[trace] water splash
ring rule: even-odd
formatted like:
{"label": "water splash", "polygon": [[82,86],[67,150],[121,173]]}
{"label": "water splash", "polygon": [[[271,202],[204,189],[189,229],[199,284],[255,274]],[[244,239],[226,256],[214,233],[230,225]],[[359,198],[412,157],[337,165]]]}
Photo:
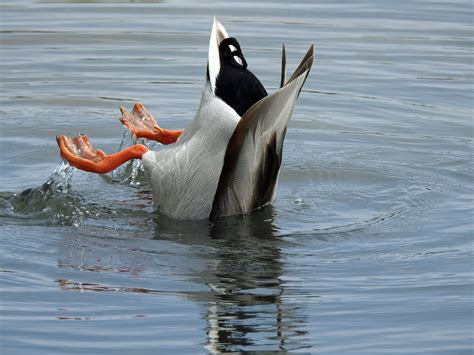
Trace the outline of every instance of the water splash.
{"label": "water splash", "polygon": [[82,223],[85,213],[82,203],[82,198],[78,195],[71,192],[71,182],[74,168],[64,161],[59,164],[45,183],[38,187],[34,188],[29,188],[18,194],[6,195],[1,196],[0,218],[7,218],[24,222],[41,220],[41,224],[70,225],[78,225]]}
{"label": "water splash", "polygon": [[[63,160],[56,168],[44,184],[35,188],[29,188],[19,193],[0,192],[0,223],[16,223],[38,225],[81,226],[87,218],[98,218],[106,216],[116,216],[117,210],[111,209],[86,202],[82,196],[72,190],[71,185],[74,168]],[[133,160],[107,175],[101,175],[108,183],[116,183],[136,187],[147,185],[143,164],[140,160]],[[123,136],[119,151],[139,142],[127,131]]]}
{"label": "water splash", "polygon": [[71,181],[74,168],[66,162],[62,161],[56,168],[44,184],[36,188],[29,188],[18,194],[15,194],[9,199],[16,211],[25,212],[35,212],[43,209],[49,200],[57,194],[67,194],[71,193]]}
{"label": "water splash", "polygon": [[73,174],[74,168],[70,164],[65,161],[61,161],[47,180],[40,188],[44,190],[54,191],[66,194],[71,192],[71,182]]}
{"label": "water splash", "polygon": [[[123,165],[117,168],[108,175],[104,175],[104,178],[114,183],[125,184],[136,187],[147,185],[147,182],[143,165],[141,160],[134,159]],[[141,139],[137,140],[128,130],[124,132],[121,143],[118,150],[119,151],[136,144],[142,144],[147,145],[145,141]]]}

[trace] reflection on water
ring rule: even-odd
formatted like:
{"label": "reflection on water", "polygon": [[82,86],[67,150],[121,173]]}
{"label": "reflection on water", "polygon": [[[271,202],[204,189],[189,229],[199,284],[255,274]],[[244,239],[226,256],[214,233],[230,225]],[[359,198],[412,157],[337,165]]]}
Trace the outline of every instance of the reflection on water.
{"label": "reflection on water", "polygon": [[280,251],[279,238],[274,235],[275,229],[273,222],[273,208],[267,207],[245,218],[231,218],[215,222],[210,229],[210,238],[220,240],[219,247],[215,251],[215,258],[217,262],[211,272],[201,273],[199,278],[211,288],[213,298],[208,305],[207,319],[209,324],[207,349],[213,352],[235,351],[253,346],[263,337],[276,343],[275,349],[290,350],[286,345],[301,347],[296,337],[304,334],[299,323],[304,322],[304,317],[300,314],[296,305],[283,305],[284,286],[280,279],[284,271]]}
{"label": "reflection on water", "polygon": [[[162,217],[155,219],[155,236],[151,239],[146,252],[154,254],[154,260],[140,259],[136,251],[127,246],[123,251],[112,240],[103,242],[111,253],[107,257],[92,238],[64,238],[59,250],[58,267],[96,273],[127,273],[138,278],[157,271],[155,263],[160,264],[165,255],[172,254],[174,248],[185,248],[185,253],[175,258],[166,258],[166,269],[173,270],[173,274],[186,276],[187,281],[203,286],[199,291],[160,289],[159,282],[155,288],[132,287],[62,279],[54,280],[63,290],[79,292],[113,292],[139,294],[154,296],[173,295],[197,302],[202,308],[202,317],[207,321],[205,345],[210,353],[233,351],[265,345],[266,349],[283,350],[302,348],[305,344],[297,339],[307,333],[302,329],[306,318],[295,303],[285,299],[285,286],[281,279],[284,273],[284,267],[280,250],[280,238],[276,235],[278,231],[273,222],[275,213],[270,206],[246,217],[231,217],[213,222],[201,221],[182,224]],[[62,316],[62,319],[85,319],[85,316],[76,317]],[[182,263],[182,257],[186,258],[187,263]]]}

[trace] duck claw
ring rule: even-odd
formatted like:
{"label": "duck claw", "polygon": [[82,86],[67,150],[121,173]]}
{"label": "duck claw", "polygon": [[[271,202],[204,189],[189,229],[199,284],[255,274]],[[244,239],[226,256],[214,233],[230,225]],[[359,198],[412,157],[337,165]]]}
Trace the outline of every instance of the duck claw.
{"label": "duck claw", "polygon": [[101,161],[102,162],[107,158],[107,154],[103,151],[94,149],[89,139],[86,135],[81,134],[75,137],[69,137],[65,135],[60,135],[56,137],[60,151],[61,157],[69,162],[73,166],[79,169],[91,172],[98,172]]}
{"label": "duck claw", "polygon": [[89,139],[86,135],[81,134],[71,138],[64,135],[60,135],[56,137],[61,156],[73,166],[81,170],[102,174],[106,173],[111,171],[125,162],[131,159],[140,159],[144,153],[148,151],[148,148],[142,145],[135,145],[127,148],[117,153],[110,155],[99,149],[94,149]]}
{"label": "duck claw", "polygon": [[134,105],[132,112],[129,113],[125,108],[121,106],[120,109],[122,116],[120,117],[120,121],[132,134],[138,138],[147,138],[150,136],[154,136],[158,130],[155,127],[159,127],[154,116],[148,113],[148,112],[142,103],[139,102]]}
{"label": "duck claw", "polygon": [[150,114],[141,102],[137,102],[133,107],[132,112],[128,112],[124,107],[120,107],[121,114],[120,121],[135,137],[157,141],[163,144],[167,144],[174,143],[182,133],[182,130],[169,130],[161,128],[158,124],[154,116]]}
{"label": "duck claw", "polygon": [[57,141],[61,151],[61,155],[67,159],[72,156],[82,159],[91,160],[89,161],[98,162],[104,159],[107,155],[103,151],[94,149],[88,137],[82,133],[77,136],[72,138],[64,135],[57,136]]}

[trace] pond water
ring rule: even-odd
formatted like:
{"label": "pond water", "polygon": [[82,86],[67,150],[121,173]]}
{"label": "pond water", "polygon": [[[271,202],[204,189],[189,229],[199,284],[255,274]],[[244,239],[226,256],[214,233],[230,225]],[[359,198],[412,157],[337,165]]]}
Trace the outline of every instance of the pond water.
{"label": "pond water", "polygon": [[[3,1],[0,6],[0,82],[0,168],[1,308],[0,349],[2,354],[129,353],[212,353],[232,351],[288,351],[318,353],[472,353],[474,328],[473,285],[473,6],[471,1],[382,0],[374,2],[359,0],[271,2],[267,1]],[[278,88],[281,44],[286,43],[289,71],[297,65],[311,42],[316,45],[316,60],[291,120],[287,135],[277,197],[273,205],[246,216],[215,221],[177,222],[160,216],[152,205],[149,188],[136,164],[109,176],[86,174],[61,164],[54,135],[86,133],[97,146],[111,153],[130,140],[118,120],[120,104],[129,108],[138,100],[144,102],[163,127],[180,130],[190,123],[197,109],[205,76],[209,35],[214,14],[241,43],[250,67],[270,92]]]}

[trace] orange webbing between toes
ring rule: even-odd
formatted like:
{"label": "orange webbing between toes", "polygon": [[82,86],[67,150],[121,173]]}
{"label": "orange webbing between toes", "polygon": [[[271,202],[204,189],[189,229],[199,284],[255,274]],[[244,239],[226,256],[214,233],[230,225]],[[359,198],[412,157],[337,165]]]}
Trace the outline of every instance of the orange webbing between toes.
{"label": "orange webbing between toes", "polygon": [[60,150],[61,156],[69,162],[73,166],[84,171],[102,174],[110,172],[127,161],[133,159],[141,159],[142,155],[149,150],[143,145],[135,145],[125,149],[117,153],[109,155],[100,150],[94,150],[87,136],[81,135],[72,139],[64,135],[57,136],[57,140]]}
{"label": "orange webbing between toes", "polygon": [[161,128],[157,123],[155,117],[148,112],[142,103],[139,102],[134,105],[132,112],[128,113],[124,107],[120,107],[122,115],[120,119],[121,123],[134,135],[138,138],[142,138],[157,141],[163,144],[170,144],[175,142],[183,132],[183,130],[169,130]]}

